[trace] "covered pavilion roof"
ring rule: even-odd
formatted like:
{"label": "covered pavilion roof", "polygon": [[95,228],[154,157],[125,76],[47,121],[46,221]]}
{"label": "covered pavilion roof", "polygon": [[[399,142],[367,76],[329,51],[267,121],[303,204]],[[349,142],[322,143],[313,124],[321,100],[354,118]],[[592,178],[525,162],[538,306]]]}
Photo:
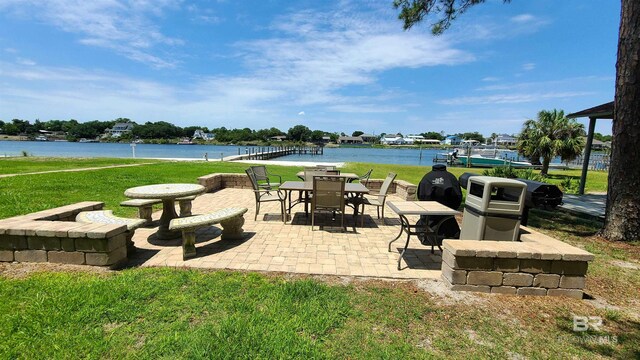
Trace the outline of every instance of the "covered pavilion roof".
{"label": "covered pavilion roof", "polygon": [[607,103],[599,105],[573,113],[567,115],[566,118],[577,118],[584,117],[604,119],[613,119],[614,105],[614,101],[612,101]]}

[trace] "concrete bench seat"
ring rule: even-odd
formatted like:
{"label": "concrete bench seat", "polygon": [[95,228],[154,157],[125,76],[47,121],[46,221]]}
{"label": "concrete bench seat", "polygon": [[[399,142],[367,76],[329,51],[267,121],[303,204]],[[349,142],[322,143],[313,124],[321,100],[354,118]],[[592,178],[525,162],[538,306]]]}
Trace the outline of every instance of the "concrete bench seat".
{"label": "concrete bench seat", "polygon": [[[134,207],[138,208],[139,214],[139,219],[144,219],[148,223],[152,221],[152,206],[158,204],[162,203],[162,199],[130,199],[120,203],[120,206],[127,207]],[[192,207],[192,202],[195,198],[195,196],[186,196],[188,197],[177,198],[180,208],[180,216],[183,217],[192,215],[191,211]]]}
{"label": "concrete bench seat", "polygon": [[183,241],[183,260],[195,257],[196,253],[195,244],[195,230],[198,228],[219,223],[222,225],[223,229],[221,237],[222,240],[234,240],[241,239],[243,235],[244,215],[249,209],[243,208],[230,207],[212,213],[187,217],[177,218],[170,221],[169,230],[181,230]]}
{"label": "concrete bench seat", "polygon": [[129,251],[134,251],[135,249],[132,239],[135,230],[146,223],[146,220],[142,219],[135,219],[119,217],[114,215],[111,210],[99,210],[97,211],[86,211],[79,213],[76,217],[76,222],[83,223],[92,223],[118,225],[123,225],[127,227],[126,245]]}
{"label": "concrete bench seat", "polygon": [[147,223],[152,221],[152,206],[163,202],[159,199],[130,199],[132,200],[127,200],[120,203],[120,206],[127,207],[134,207],[138,208],[139,214],[139,219],[143,219]]}

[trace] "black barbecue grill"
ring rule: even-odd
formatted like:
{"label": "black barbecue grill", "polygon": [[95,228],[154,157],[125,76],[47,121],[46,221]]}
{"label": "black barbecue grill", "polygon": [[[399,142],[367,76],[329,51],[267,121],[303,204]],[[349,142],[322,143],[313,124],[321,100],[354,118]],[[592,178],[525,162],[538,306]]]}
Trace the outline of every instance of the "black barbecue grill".
{"label": "black barbecue grill", "polygon": [[[518,178],[516,179],[526,184],[527,188],[525,198],[525,207],[522,216],[521,224],[527,226],[528,214],[529,209],[534,208],[553,209],[562,204],[563,193],[556,185],[525,179]],[[462,187],[466,189],[468,183],[468,179],[473,176],[478,176],[479,174],[465,172],[459,177],[459,181]]]}
{"label": "black barbecue grill", "polygon": [[[450,208],[457,210],[461,203],[462,199],[462,191],[457,178],[446,170],[446,166],[442,164],[437,164],[432,166],[432,171],[426,174],[420,182],[418,188],[417,194],[418,200],[425,201],[436,201]],[[428,226],[431,230],[432,236],[425,235],[425,233],[418,233],[418,237],[424,245],[430,245],[432,253],[434,246],[440,246],[444,238],[452,239],[459,237],[460,230],[454,216],[422,216],[416,225],[418,228]]]}

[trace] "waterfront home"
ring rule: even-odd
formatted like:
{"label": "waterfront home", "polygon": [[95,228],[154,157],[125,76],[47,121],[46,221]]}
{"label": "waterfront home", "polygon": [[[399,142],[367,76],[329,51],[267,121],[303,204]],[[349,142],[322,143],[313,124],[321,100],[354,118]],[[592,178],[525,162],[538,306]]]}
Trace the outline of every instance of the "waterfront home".
{"label": "waterfront home", "polygon": [[283,135],[277,135],[279,136],[274,136],[270,137],[270,140],[274,141],[278,141],[281,142],[287,139],[287,136]]}
{"label": "waterfront home", "polygon": [[447,135],[443,143],[447,145],[460,145],[460,144],[462,140],[459,136],[455,135]]}
{"label": "waterfront home", "polygon": [[132,131],[133,127],[133,123],[116,123],[111,129],[107,129],[105,130],[105,134],[106,136],[110,135],[112,137],[116,138],[121,136],[126,133],[130,133]]}
{"label": "waterfront home", "polygon": [[420,141],[422,144],[435,145],[440,145],[442,142],[440,140],[434,139],[424,139]]}
{"label": "waterfront home", "polygon": [[[592,142],[592,150],[599,151],[605,150],[607,148],[611,148],[611,143],[609,142],[603,142],[599,140],[595,139],[593,139]],[[584,142],[586,143],[586,137],[583,137]]]}
{"label": "waterfront home", "polygon": [[198,130],[195,130],[193,135],[192,138],[195,139],[204,139],[202,140],[209,141],[214,140],[215,136],[215,135],[211,133],[207,133],[200,129],[196,129]]}
{"label": "waterfront home", "polygon": [[361,136],[342,136],[338,137],[337,142],[339,144],[362,144],[363,140]]}
{"label": "waterfront home", "polygon": [[399,134],[388,134],[390,135],[386,135],[381,139],[381,143],[387,145],[402,145],[406,143],[406,142],[403,137]]}
{"label": "waterfront home", "polygon": [[360,136],[365,143],[372,143],[376,142],[378,138],[376,135],[368,134],[362,134]]}
{"label": "waterfront home", "polygon": [[501,134],[496,137],[495,141],[495,145],[502,146],[511,146],[516,145],[517,139],[513,136],[506,134]]}

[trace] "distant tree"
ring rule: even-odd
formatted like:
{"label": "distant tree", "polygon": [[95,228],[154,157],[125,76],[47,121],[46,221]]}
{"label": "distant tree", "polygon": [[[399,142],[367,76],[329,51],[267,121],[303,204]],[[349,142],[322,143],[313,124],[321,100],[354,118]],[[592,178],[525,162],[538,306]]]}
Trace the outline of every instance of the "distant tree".
{"label": "distant tree", "polygon": [[484,141],[484,136],[478,132],[477,131],[475,132],[470,132],[464,133],[460,135],[463,140],[476,140],[479,142],[483,143]]}
{"label": "distant tree", "polygon": [[289,129],[287,135],[290,140],[295,141],[307,141],[311,136],[312,131],[307,127],[303,125],[297,125]]}
{"label": "distant tree", "polygon": [[152,123],[154,122],[147,122],[142,125],[138,125],[134,126],[132,131],[132,135],[144,139],[167,139],[181,137],[183,132],[182,129],[170,123],[162,121]]}
{"label": "distant tree", "polygon": [[20,130],[15,124],[11,123],[7,123],[4,125],[3,132],[7,135],[14,136],[19,134],[20,132]]}
{"label": "distant tree", "polygon": [[330,138],[330,141],[335,143],[339,137],[339,134],[337,133],[331,133],[329,134]]}
{"label": "distant tree", "polygon": [[442,134],[438,132],[430,131],[431,132],[422,133],[421,135],[426,139],[433,139],[441,141],[445,138]]}
{"label": "distant tree", "polygon": [[584,147],[584,126],[573,119],[567,119],[562,111],[555,110],[549,111],[543,110],[539,112],[537,120],[528,119],[525,123],[522,131],[518,138],[517,147],[519,153],[532,159],[537,158],[542,158],[542,164],[541,175],[547,175],[551,159],[560,155],[563,161],[570,161],[579,155],[582,151]]}
{"label": "distant tree", "polygon": [[30,121],[18,119],[14,119],[13,118],[12,123],[15,127],[17,127],[19,133],[26,133],[30,134],[35,133],[35,130],[29,122]]}
{"label": "distant tree", "polygon": [[353,137],[356,137],[361,135],[365,133],[361,131],[354,131],[352,134]]}
{"label": "distant tree", "polygon": [[605,142],[609,142],[612,140],[612,136],[610,135],[604,135],[600,133],[596,132],[595,134],[594,132],[594,139]]}
{"label": "distant tree", "polygon": [[315,130],[311,132],[310,139],[311,141],[316,142],[322,141],[322,139],[325,135],[325,133],[323,131],[319,130]]}
{"label": "distant tree", "polygon": [[274,127],[272,127],[268,129],[263,129],[256,131],[256,135],[255,133],[257,139],[265,141],[269,141],[272,137],[277,136],[285,135],[285,133],[278,129]]}
{"label": "distant tree", "polygon": [[109,123],[98,121],[92,121],[90,122],[80,123],[73,127],[68,130],[67,134],[72,138],[78,139],[83,138],[92,139],[97,137],[101,134],[104,133],[105,129],[109,127]]}

